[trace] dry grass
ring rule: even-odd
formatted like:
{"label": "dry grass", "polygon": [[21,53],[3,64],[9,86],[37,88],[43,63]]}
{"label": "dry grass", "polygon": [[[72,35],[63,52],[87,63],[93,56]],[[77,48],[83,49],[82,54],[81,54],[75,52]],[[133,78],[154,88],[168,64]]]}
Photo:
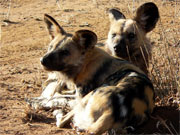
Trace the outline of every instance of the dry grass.
{"label": "dry grass", "polygon": [[172,124],[169,125],[171,126],[167,125],[167,124],[166,120],[165,120],[158,116],[157,119],[159,120],[156,125],[156,127],[158,130],[160,125],[161,125],[165,127],[169,132],[171,135],[173,135],[175,133],[178,135],[178,131],[175,130]]}
{"label": "dry grass", "polygon": [[[164,19],[163,21],[164,16],[160,19],[159,23],[156,28],[158,32],[154,34],[154,37],[157,37],[153,39],[153,37],[151,38],[155,43],[152,56],[151,68],[150,69],[151,74],[150,76],[154,83],[155,88],[157,96],[161,99],[160,105],[165,105],[169,104],[169,99],[171,99],[174,101],[171,101],[177,105],[179,104],[180,80],[180,58],[179,60],[180,54],[180,35],[179,37],[180,29],[179,24],[176,23],[180,21],[180,19],[176,13],[180,11],[180,7],[178,10],[177,8],[177,4],[179,5],[180,3],[171,3],[166,2],[166,4],[161,7],[168,6],[168,4],[174,5],[175,9],[172,16],[167,20],[166,20],[169,23],[164,23],[165,21]],[[162,11],[160,15],[163,15]]]}
{"label": "dry grass", "polygon": [[157,47],[153,49],[152,61],[151,66],[151,77],[154,82],[154,85],[156,89],[157,95],[161,97],[162,99],[165,95],[169,94],[173,96],[173,94],[175,94],[180,90],[179,83],[180,79],[179,78],[180,74],[179,67],[180,63],[179,58],[180,52],[176,50],[180,47],[176,44],[178,43],[172,42],[169,38],[168,40],[168,36],[166,33],[164,29],[164,27],[160,20],[160,28],[162,39],[161,43]]}

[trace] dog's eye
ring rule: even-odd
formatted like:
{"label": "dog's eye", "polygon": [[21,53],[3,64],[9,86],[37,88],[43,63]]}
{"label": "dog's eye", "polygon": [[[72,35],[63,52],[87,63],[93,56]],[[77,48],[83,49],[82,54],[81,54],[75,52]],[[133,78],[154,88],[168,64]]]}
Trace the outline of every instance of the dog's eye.
{"label": "dog's eye", "polygon": [[133,33],[129,33],[128,36],[129,39],[131,39],[135,38],[135,34]]}
{"label": "dog's eye", "polygon": [[112,36],[113,39],[116,35],[116,33],[113,33]]}
{"label": "dog's eye", "polygon": [[70,54],[71,53],[67,50],[62,50],[61,53],[61,55],[65,55],[66,56]]}

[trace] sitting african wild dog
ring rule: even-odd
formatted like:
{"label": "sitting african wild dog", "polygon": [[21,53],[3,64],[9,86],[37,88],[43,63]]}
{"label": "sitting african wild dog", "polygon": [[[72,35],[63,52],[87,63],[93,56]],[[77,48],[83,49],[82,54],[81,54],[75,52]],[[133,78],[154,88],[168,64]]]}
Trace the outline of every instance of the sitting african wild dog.
{"label": "sitting african wild dog", "polygon": [[106,44],[106,50],[111,54],[114,56],[117,56],[125,59],[126,60],[130,61],[137,66],[147,74],[148,74],[149,59],[151,58],[151,50],[152,46],[149,41],[146,37],[146,34],[152,30],[155,26],[159,18],[159,14],[157,6],[154,3],[150,2],[142,5],[137,9],[136,16],[132,19],[126,19],[125,17],[119,10],[115,9],[110,9],[109,12],[110,23],[111,23],[107,41]]}
{"label": "sitting african wild dog", "polygon": [[45,69],[49,71],[55,71],[59,72],[65,76],[71,81],[75,84],[78,95],[76,102],[72,110],[59,121],[60,123],[59,127],[63,127],[72,117],[73,119],[73,123],[75,127],[81,131],[85,131],[89,133],[96,134],[100,134],[110,129],[119,129],[128,126],[138,126],[145,122],[153,110],[154,106],[154,93],[153,86],[151,82],[145,74],[137,67],[122,59],[114,57],[97,47],[95,45],[97,41],[97,37],[95,33],[91,31],[87,30],[80,30],[76,32],[72,35],[65,32],[61,26],[49,15],[45,14],[45,21],[49,30],[50,34],[54,34],[54,37],[50,44],[52,46],[50,50],[42,57],[41,62]]}

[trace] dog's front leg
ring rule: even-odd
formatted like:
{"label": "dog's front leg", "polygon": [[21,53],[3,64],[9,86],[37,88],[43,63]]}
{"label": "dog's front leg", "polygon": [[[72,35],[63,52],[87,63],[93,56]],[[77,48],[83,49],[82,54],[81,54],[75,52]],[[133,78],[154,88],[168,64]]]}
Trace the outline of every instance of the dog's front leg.
{"label": "dog's front leg", "polygon": [[69,112],[64,116],[62,116],[62,112],[60,112],[56,113],[56,123],[57,127],[63,128],[65,124],[69,123],[71,119],[74,115],[74,110],[72,110]]}

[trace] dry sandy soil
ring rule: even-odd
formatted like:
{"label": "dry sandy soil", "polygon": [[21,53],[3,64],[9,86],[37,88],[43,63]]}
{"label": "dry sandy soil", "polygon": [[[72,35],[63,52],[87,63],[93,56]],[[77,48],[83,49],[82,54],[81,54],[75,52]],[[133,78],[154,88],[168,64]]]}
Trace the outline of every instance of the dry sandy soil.
{"label": "dry sandy soil", "polygon": [[[24,100],[27,97],[35,97],[41,95],[41,85],[47,77],[47,73],[41,67],[39,59],[46,52],[49,39],[49,37],[44,25],[43,18],[44,13],[47,13],[55,17],[64,29],[69,32],[73,32],[80,29],[87,29],[92,30],[97,33],[100,42],[104,42],[107,37],[109,26],[109,22],[107,12],[108,8],[117,7],[128,17],[132,17],[132,12],[140,5],[146,1],[144,0],[136,0],[133,4],[133,0],[99,0],[96,4],[96,0],[59,0],[61,4],[57,5],[56,0],[0,0],[0,21],[1,25],[0,30],[0,134],[3,135],[9,134],[16,135],[29,135],[72,134],[76,133],[70,129],[60,129],[56,127],[54,118],[52,115],[51,110],[45,111],[39,111],[37,115],[29,116],[29,120],[25,117],[28,111],[27,105]],[[171,56],[177,63],[176,81],[179,81],[179,68],[180,46],[180,2],[176,2],[172,0],[156,0],[155,2],[159,8],[161,16],[161,20],[155,29],[148,35],[155,44],[154,54],[156,57],[161,56],[158,52],[159,48],[165,48],[162,44],[166,41],[163,39],[168,39],[168,44],[170,48],[168,51],[174,50]],[[176,99],[177,100],[177,92],[178,88],[173,88],[176,90],[170,93],[176,94],[175,97],[164,96],[168,93],[161,96],[157,99],[157,106],[153,115],[153,118],[143,127],[135,131],[135,133],[148,134],[178,134],[179,130],[179,113],[178,104],[174,105],[169,105]],[[161,93],[157,88],[155,93]],[[167,97],[167,101],[162,99]]]}

